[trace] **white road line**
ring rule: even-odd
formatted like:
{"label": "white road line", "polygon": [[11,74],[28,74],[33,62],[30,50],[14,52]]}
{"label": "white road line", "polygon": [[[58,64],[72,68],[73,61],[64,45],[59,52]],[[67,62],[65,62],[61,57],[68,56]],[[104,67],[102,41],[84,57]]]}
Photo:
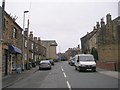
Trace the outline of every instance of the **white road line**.
{"label": "white road line", "polygon": [[67,77],[64,71],[63,73],[64,77],[66,78]]}
{"label": "white road line", "polygon": [[70,90],[71,90],[71,87],[68,81],[66,81],[67,85],[69,89]]}
{"label": "white road line", "polygon": [[[70,90],[72,90],[70,85],[68,81],[67,82],[66,80],[67,86],[69,89]],[[61,68],[63,72],[64,77],[66,78],[67,77],[62,66],[61,67]]]}
{"label": "white road line", "polygon": [[63,67],[61,66],[62,71],[64,71]]}

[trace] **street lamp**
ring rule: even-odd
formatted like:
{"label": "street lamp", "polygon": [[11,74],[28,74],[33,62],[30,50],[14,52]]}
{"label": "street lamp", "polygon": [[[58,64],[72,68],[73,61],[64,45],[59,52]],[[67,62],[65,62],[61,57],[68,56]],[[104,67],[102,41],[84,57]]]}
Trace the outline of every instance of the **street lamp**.
{"label": "street lamp", "polygon": [[29,12],[30,11],[24,11],[23,18],[23,47],[22,48],[23,52],[22,59],[23,64],[22,65],[22,69],[24,72],[24,35],[25,23],[25,14]]}

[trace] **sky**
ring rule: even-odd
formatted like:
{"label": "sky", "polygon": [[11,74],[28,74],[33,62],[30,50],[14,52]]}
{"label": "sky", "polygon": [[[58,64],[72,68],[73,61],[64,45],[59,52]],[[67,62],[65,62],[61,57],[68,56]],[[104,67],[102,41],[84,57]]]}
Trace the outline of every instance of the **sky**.
{"label": "sky", "polygon": [[[80,38],[87,34],[87,32],[91,32],[96,24],[96,22],[100,21],[101,18],[104,18],[104,21],[106,21],[106,16],[109,12],[112,16],[112,19],[115,19],[118,15],[118,2],[119,0],[110,0],[88,0],[90,1],[86,0],[5,0],[5,9],[7,12],[9,14],[14,17],[16,16],[17,17],[16,21],[22,28],[23,26],[23,12],[27,10],[29,10],[29,13],[26,13],[25,16],[25,28],[27,25],[27,19],[31,20],[30,21],[30,31],[33,31],[34,36],[42,38],[40,39],[43,40],[56,40],[57,44],[58,44],[57,48],[57,52],[64,52],[69,48],[77,47],[79,43],[80,47],[81,45],[81,43]],[[0,6],[1,4],[3,2],[0,2]]]}

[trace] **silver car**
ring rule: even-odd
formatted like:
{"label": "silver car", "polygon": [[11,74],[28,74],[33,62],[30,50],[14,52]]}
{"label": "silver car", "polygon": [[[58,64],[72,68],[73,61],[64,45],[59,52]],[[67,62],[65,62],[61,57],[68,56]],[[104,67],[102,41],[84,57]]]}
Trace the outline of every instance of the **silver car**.
{"label": "silver car", "polygon": [[51,64],[49,60],[42,60],[39,64],[39,70],[44,69],[51,69]]}

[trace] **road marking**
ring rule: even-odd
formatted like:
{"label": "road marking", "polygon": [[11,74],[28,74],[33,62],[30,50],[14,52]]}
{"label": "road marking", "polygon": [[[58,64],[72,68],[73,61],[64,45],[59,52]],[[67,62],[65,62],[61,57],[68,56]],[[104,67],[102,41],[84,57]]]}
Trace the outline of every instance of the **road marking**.
{"label": "road marking", "polygon": [[68,81],[66,81],[67,85],[69,89],[70,90],[71,90],[71,87]]}
{"label": "road marking", "polygon": [[64,71],[63,73],[64,77],[66,78],[67,77]]}
{"label": "road marking", "polygon": [[61,66],[62,71],[64,71],[63,67]]}
{"label": "road marking", "polygon": [[[70,89],[68,90],[72,90],[70,85],[68,81],[66,81],[67,85],[67,87]],[[67,77],[62,66],[61,67],[62,71],[65,78]]]}

